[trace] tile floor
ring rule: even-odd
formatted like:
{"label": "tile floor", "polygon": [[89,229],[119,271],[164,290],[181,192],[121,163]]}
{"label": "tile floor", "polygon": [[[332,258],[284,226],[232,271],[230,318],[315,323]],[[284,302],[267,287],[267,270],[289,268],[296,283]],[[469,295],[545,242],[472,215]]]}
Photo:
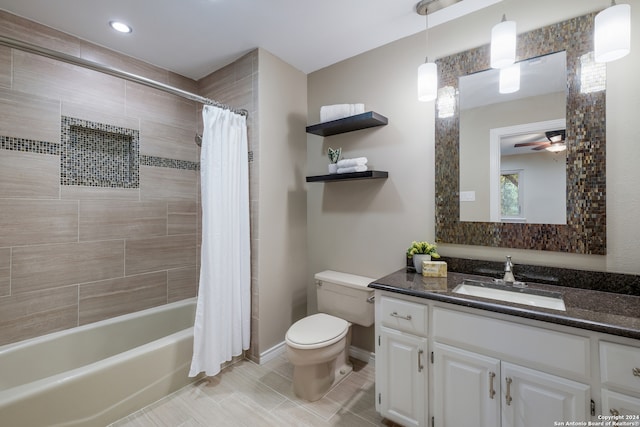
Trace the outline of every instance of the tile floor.
{"label": "tile floor", "polygon": [[311,403],[300,400],[293,394],[291,383],[293,369],[283,355],[263,365],[259,365],[245,359],[228,367],[215,377],[201,380],[125,418],[114,423],[109,427],[142,427],[249,426],[253,427],[262,426],[394,426],[375,411],[374,367],[354,359],[354,371],[337,386],[321,399]]}

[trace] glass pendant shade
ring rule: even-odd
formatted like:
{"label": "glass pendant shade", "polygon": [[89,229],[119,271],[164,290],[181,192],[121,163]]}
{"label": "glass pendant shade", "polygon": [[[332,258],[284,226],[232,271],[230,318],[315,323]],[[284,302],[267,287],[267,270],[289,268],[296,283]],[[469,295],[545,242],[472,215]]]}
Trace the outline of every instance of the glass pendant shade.
{"label": "glass pendant shade", "polygon": [[630,4],[620,4],[609,7],[596,15],[594,25],[594,56],[596,62],[609,62],[626,56],[630,51],[631,26],[630,19]]}
{"label": "glass pendant shade", "polygon": [[491,35],[490,58],[490,64],[492,68],[500,69],[509,66],[515,62],[516,54],[516,25],[515,21],[508,21],[504,20],[492,28]]}
{"label": "glass pendant shade", "polygon": [[428,62],[419,66],[418,71],[418,100],[422,102],[427,102],[436,99],[437,95],[437,64]]}
{"label": "glass pendant shade", "polygon": [[512,93],[517,92],[520,88],[520,63],[516,63],[508,67],[500,69],[499,80],[499,93],[504,94]]}
{"label": "glass pendant shade", "polygon": [[565,143],[553,143],[544,149],[550,152],[558,152],[565,151],[567,148]]}

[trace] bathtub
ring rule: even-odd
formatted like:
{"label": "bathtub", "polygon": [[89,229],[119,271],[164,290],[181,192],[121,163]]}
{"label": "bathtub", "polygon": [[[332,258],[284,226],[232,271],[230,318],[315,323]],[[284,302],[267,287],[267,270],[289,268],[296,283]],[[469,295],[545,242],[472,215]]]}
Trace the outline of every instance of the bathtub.
{"label": "bathtub", "polygon": [[169,394],[195,380],[188,377],[193,345],[193,328],[196,300],[192,298],[158,307],[0,347],[0,425],[9,427],[54,426],[105,426]]}

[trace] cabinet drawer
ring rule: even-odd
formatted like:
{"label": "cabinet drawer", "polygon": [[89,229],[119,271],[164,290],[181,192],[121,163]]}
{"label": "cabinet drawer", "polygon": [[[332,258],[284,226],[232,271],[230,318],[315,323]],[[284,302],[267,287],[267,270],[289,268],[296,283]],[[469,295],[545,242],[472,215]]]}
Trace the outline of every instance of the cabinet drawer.
{"label": "cabinet drawer", "polygon": [[380,307],[381,311],[380,318],[382,325],[401,331],[422,336],[427,336],[427,306],[402,300],[386,297],[382,297]]}
{"label": "cabinet drawer", "polygon": [[600,350],[601,380],[604,385],[618,387],[636,393],[640,393],[640,348],[606,342],[600,342]]}

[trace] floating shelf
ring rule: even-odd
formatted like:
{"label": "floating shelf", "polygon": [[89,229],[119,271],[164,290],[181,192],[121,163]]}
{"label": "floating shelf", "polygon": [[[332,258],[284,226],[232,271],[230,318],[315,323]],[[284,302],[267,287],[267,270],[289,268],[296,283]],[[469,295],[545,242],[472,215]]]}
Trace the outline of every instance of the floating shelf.
{"label": "floating shelf", "polygon": [[364,113],[314,125],[308,126],[306,128],[306,132],[324,137],[367,128],[388,125],[388,119],[384,116],[372,111]]}
{"label": "floating shelf", "polygon": [[347,173],[341,174],[331,174],[314,176],[310,176],[306,177],[306,182],[319,182],[342,181],[354,180],[371,179],[386,179],[388,176],[388,172],[384,171],[369,170],[362,172]]}

